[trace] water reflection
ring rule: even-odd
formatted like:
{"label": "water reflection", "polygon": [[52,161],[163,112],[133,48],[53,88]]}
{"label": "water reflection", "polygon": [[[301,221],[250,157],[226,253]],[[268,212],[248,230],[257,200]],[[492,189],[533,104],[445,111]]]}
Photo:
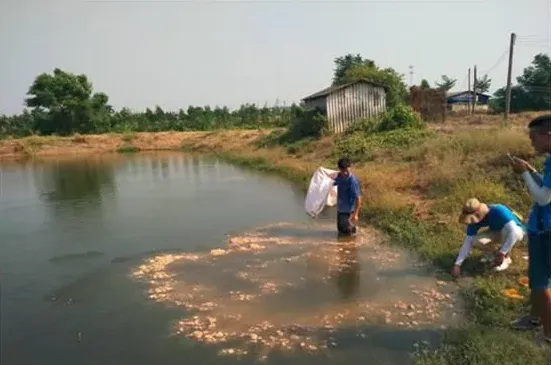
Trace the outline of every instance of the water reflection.
{"label": "water reflection", "polygon": [[62,161],[55,163],[45,163],[40,165],[40,172],[35,180],[37,186],[37,190],[41,192],[41,196],[49,203],[55,203],[56,212],[69,211],[74,212],[83,211],[98,210],[102,204],[105,195],[113,195],[116,191],[116,181],[112,163],[107,163],[100,159],[85,159],[81,160]]}
{"label": "water reflection", "polygon": [[358,255],[358,249],[359,249],[354,236],[343,236],[339,235],[337,238],[339,246],[338,253],[339,260],[336,277],[337,285],[341,294],[343,299],[348,299],[358,294],[358,290],[360,282],[360,265]]}
{"label": "water reflection", "polygon": [[[197,179],[196,183],[200,184],[203,182],[203,178],[202,174],[203,172],[201,168],[200,167],[200,161],[198,157],[194,155],[188,160],[190,164],[191,170],[190,176],[191,176],[195,179]],[[195,183],[195,181],[192,182]]]}

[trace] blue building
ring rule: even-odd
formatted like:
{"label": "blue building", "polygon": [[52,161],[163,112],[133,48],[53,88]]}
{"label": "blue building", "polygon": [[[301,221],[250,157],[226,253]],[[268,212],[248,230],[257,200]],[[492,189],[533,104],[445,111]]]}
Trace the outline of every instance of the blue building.
{"label": "blue building", "polygon": [[[457,111],[468,110],[469,104],[472,105],[474,100],[475,96],[473,91],[463,91],[459,92],[447,93],[447,102],[448,110]],[[488,111],[488,104],[490,97],[490,95],[482,93],[476,93],[476,111]]]}

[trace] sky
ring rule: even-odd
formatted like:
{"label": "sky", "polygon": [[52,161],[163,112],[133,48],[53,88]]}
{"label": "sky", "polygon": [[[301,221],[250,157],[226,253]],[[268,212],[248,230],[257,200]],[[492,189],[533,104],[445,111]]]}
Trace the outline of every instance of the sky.
{"label": "sky", "polygon": [[36,75],[52,72],[54,68],[88,76],[96,92],[105,92],[116,109],[124,107],[140,110],[157,105],[168,111],[190,106],[227,106],[233,109],[244,103],[287,105],[330,85],[335,58],[351,52],[373,60],[381,67],[392,67],[404,75],[405,83],[410,83],[409,65],[413,65],[413,82],[418,85],[424,77],[432,85],[443,73],[457,79],[455,90],[466,90],[468,68],[476,64],[479,76],[488,71],[493,91],[506,83],[510,32],[517,33],[513,66],[513,80],[529,65],[536,53],[551,51],[551,0],[403,0],[325,1],[303,0],[180,1],[142,0],[135,1],[53,0],[0,0],[0,114],[14,114],[23,110],[26,93]]}

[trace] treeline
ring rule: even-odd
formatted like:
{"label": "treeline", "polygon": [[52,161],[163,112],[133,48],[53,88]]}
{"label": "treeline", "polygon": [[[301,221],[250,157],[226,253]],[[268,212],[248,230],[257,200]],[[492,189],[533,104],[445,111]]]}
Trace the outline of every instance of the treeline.
{"label": "treeline", "polygon": [[[516,78],[516,84],[513,84],[511,90],[511,103],[510,108],[513,113],[528,111],[551,110],[551,59],[548,54],[541,53],[535,55],[530,65],[524,68],[522,74]],[[489,105],[492,112],[497,113],[503,113],[505,109],[506,99],[506,87],[498,88],[490,100]],[[456,85],[457,80],[443,74],[440,82],[435,82],[435,88],[448,91]],[[477,92],[485,93],[490,89],[491,81],[488,75],[484,75],[478,79],[474,86]],[[427,80],[423,79],[419,87],[427,89],[431,87]]]}
{"label": "treeline", "polygon": [[[226,107],[200,107],[190,106],[186,110],[166,111],[157,105],[153,110],[148,108],[143,112],[136,112],[125,108],[116,112],[109,103],[109,98],[105,93],[93,91],[92,84],[85,75],[78,75],[56,68],[52,74],[44,73],[37,76],[28,91],[25,101],[26,108],[20,115],[0,116],[0,137],[22,137],[34,134],[48,135],[53,134],[61,135],[115,132],[154,132],[171,130],[178,131],[226,129],[238,128],[240,129],[284,127],[290,127],[292,134],[297,136],[315,136],[320,134],[324,123],[323,119],[309,114],[301,106],[294,104],[288,107],[262,107],[248,104],[242,105],[239,109],[231,111]],[[334,60],[336,69],[332,80],[334,85],[361,79],[368,79],[387,86],[387,106],[393,107],[402,103],[407,99],[407,89],[402,76],[392,68],[380,69],[373,61],[364,59],[359,55],[345,55]]]}
{"label": "treeline", "polygon": [[186,110],[181,109],[177,112],[164,111],[161,107],[157,106],[154,110],[148,108],[143,112],[134,112],[126,108],[106,113],[92,113],[80,119],[75,118],[70,114],[66,115],[52,114],[42,111],[24,110],[22,114],[12,116],[0,115],[0,137],[23,137],[35,134],[46,135],[52,134],[67,135],[76,133],[85,134],[98,134],[112,132],[119,133],[128,132],[193,131],[203,131],[219,129],[245,129],[287,127],[298,113],[300,107],[294,104],[289,107],[259,107],[253,104],[246,104],[235,110],[231,111],[226,107],[195,107],[191,106]]}
{"label": "treeline", "polygon": [[20,115],[0,116],[0,136],[22,137],[34,134],[48,135],[52,134],[67,135],[77,133],[84,134],[114,132],[142,132],[207,130],[236,128],[243,129],[266,127],[287,127],[300,110],[296,104],[289,107],[260,107],[253,104],[242,105],[239,109],[231,111],[226,107],[200,107],[190,106],[185,110],[181,109],[176,112],[166,111],[157,105],[152,111],[149,107],[143,112],[134,112],[126,108],[116,111],[108,104],[108,96],[103,93],[93,93],[91,84],[85,75],[76,75],[56,68],[52,74],[41,74],[35,79],[28,92],[28,97],[25,101],[27,108]]}
{"label": "treeline", "polygon": [[[292,127],[298,134],[318,135],[323,122],[318,118],[307,118],[311,125],[304,126],[299,122],[305,119],[304,110],[298,105],[294,104],[288,107],[260,107],[253,104],[242,105],[239,109],[231,111],[226,107],[199,107],[189,106],[187,110],[167,111],[158,106],[152,110],[148,108],[143,112],[135,112],[125,108],[116,112],[110,104],[106,93],[93,92],[92,84],[85,75],[78,75],[55,68],[52,74],[44,73],[36,77],[29,89],[25,101],[26,109],[20,115],[0,116],[0,137],[22,137],[34,134],[48,135],[53,134],[64,135],[115,132],[154,132],[171,130],[178,131],[225,129],[237,128],[242,129],[284,127]],[[409,102],[409,93],[402,74],[391,68],[381,68],[372,60],[364,58],[360,55],[347,54],[334,60],[333,85],[340,84],[361,79],[369,80],[384,85],[387,91],[387,105],[390,109]],[[517,112],[536,110],[547,110],[551,108],[551,61],[548,54],[538,54],[517,79],[517,83],[512,89],[511,112]],[[492,111],[500,113],[504,110],[505,103],[504,99],[505,93],[503,88],[497,91],[491,102]],[[447,90],[455,85],[456,80],[444,75],[437,87]],[[487,90],[490,86],[491,79],[484,76],[477,85],[477,91]],[[421,87],[431,87],[424,79]]]}

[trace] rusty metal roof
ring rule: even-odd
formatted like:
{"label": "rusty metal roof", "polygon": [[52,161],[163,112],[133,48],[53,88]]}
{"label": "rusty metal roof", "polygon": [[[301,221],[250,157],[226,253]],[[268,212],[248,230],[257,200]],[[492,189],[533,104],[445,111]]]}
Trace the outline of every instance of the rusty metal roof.
{"label": "rusty metal roof", "polygon": [[302,99],[303,101],[316,99],[322,97],[326,96],[332,93],[350,86],[357,83],[364,83],[379,87],[385,88],[386,90],[386,87],[380,84],[366,80],[361,79],[363,80],[358,80],[344,84],[331,86],[324,89],[308,96]]}

